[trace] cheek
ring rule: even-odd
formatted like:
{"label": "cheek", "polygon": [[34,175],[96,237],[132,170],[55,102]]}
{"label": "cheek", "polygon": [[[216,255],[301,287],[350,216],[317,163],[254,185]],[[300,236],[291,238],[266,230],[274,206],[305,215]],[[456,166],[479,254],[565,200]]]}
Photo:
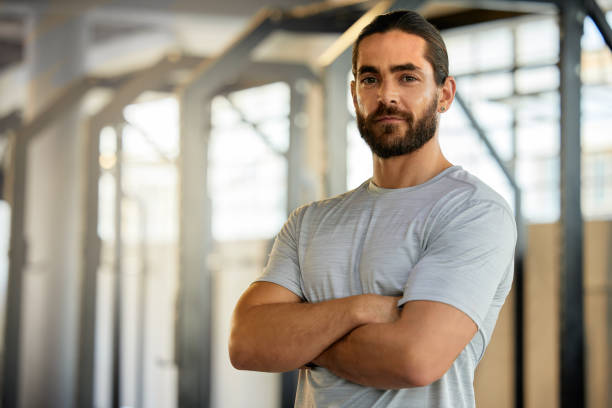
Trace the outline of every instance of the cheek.
{"label": "cheek", "polygon": [[372,112],[375,111],[378,105],[376,98],[370,98],[366,96],[362,96],[358,95],[356,99],[356,109],[363,114],[367,116]]}

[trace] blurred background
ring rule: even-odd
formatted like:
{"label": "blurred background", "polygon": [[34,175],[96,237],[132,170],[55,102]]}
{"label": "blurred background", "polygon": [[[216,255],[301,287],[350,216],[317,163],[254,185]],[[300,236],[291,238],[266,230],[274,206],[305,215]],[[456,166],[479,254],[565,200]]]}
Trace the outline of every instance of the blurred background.
{"label": "blurred background", "polygon": [[292,208],[352,189],[371,177],[371,154],[359,136],[348,91],[351,45],[361,28],[377,15],[396,8],[416,9],[441,30],[448,47],[451,73],[457,80],[459,97],[441,120],[441,145],[449,160],[475,174],[498,191],[514,208],[519,226],[515,282],[475,381],[478,407],[612,407],[612,51],[612,0],[442,1],[174,0],[54,0],[0,1],[0,338],[2,407],[291,407],[294,395],[296,373],[270,374],[236,371],[229,363],[227,344],[232,310],[240,294],[261,272],[273,240]]}

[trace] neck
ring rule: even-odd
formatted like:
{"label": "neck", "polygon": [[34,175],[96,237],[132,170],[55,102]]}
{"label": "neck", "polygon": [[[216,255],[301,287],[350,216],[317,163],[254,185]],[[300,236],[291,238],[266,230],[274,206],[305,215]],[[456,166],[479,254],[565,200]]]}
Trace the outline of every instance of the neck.
{"label": "neck", "polygon": [[378,186],[384,188],[400,188],[416,186],[425,182],[434,177],[447,168],[453,165],[443,156],[436,135],[418,150],[408,154],[383,159],[373,154],[373,182]]}

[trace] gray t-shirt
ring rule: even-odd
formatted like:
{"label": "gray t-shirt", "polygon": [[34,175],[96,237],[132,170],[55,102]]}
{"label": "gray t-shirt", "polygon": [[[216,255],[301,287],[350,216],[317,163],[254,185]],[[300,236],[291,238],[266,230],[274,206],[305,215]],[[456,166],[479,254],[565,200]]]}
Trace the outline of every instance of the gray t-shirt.
{"label": "gray t-shirt", "polygon": [[293,212],[277,237],[260,281],[274,282],[288,289],[310,303],[368,293],[402,297],[398,305],[414,300],[426,300],[443,302],[461,310],[477,324],[478,331],[444,376],[429,386],[392,390],[382,390],[351,383],[320,367],[300,370],[296,401],[296,407],[370,408],[375,407],[475,407],[473,384],[474,371],[490,339],[501,307],[511,287],[516,230],[513,215],[506,202],[488,186],[458,166],[452,166],[421,185],[398,189],[382,189],[369,180],[356,189],[335,197],[303,206]]}

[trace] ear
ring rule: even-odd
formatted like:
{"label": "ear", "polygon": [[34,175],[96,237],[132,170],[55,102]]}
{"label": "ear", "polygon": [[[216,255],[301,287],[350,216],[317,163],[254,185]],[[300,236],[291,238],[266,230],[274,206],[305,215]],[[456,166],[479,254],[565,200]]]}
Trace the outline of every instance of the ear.
{"label": "ear", "polygon": [[355,80],[352,80],[350,84],[351,95],[352,97],[354,108],[356,111],[357,112],[358,111],[358,107],[356,93],[356,85]]}
{"label": "ear", "polygon": [[456,90],[456,83],[454,77],[448,76],[440,88],[439,96],[438,101],[438,111],[443,112],[448,111],[448,110],[452,104]]}

